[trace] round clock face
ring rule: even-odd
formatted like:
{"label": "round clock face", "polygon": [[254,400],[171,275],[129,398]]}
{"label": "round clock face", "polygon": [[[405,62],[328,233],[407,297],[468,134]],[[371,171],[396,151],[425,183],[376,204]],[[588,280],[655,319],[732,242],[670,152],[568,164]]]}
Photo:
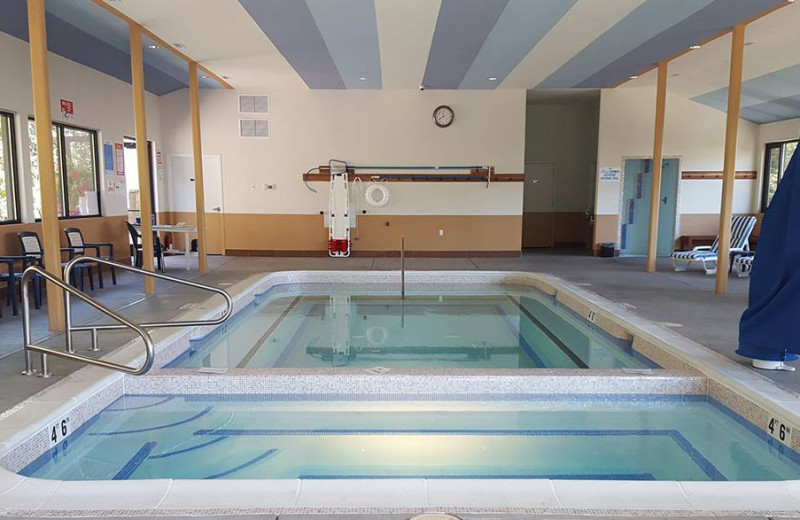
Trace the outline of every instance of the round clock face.
{"label": "round clock face", "polygon": [[443,105],[438,107],[434,110],[433,117],[434,123],[438,126],[443,128],[451,125],[454,119],[454,112],[449,106]]}

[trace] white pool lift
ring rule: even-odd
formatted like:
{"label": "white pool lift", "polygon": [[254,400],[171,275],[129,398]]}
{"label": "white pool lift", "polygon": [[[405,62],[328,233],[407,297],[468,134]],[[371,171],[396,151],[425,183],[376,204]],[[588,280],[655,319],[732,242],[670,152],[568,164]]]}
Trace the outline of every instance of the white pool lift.
{"label": "white pool lift", "polygon": [[350,209],[350,199],[347,162],[334,160],[329,161],[330,183],[328,222],[329,235],[328,246],[328,252],[330,257],[349,257],[351,249],[350,228],[351,224]]}

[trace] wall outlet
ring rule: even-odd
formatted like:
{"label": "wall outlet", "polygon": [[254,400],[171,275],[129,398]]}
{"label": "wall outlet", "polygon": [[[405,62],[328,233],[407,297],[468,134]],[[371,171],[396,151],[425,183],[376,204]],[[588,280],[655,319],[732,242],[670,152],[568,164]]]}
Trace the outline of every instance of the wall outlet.
{"label": "wall outlet", "polygon": [[264,183],[263,188],[265,191],[275,190],[277,186],[274,184],[265,184]]}
{"label": "wall outlet", "polygon": [[444,231],[443,229],[439,229],[439,237],[444,237]]}

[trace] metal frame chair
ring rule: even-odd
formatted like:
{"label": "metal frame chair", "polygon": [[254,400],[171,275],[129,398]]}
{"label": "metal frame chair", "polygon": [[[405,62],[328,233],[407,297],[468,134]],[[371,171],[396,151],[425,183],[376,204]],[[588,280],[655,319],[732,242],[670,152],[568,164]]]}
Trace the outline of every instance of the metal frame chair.
{"label": "metal frame chair", "polygon": [[[64,230],[70,250],[70,259],[77,255],[86,255],[86,249],[94,249],[96,257],[106,260],[114,261],[114,247],[113,243],[89,243],[85,242],[81,230],[75,227],[67,227]],[[102,268],[102,264],[97,264],[99,288],[104,288],[104,281]],[[113,285],[117,285],[116,272],[115,267],[110,267]],[[108,255],[102,255],[101,248],[108,248]]]}
{"label": "metal frame chair", "polygon": [[[44,251],[37,233],[32,231],[17,232],[23,257],[31,259],[37,260],[40,266],[43,262]],[[88,264],[82,264],[71,278],[74,278],[68,282],[82,291],[85,289],[84,280],[84,273],[88,274],[90,289],[94,291],[94,269],[92,265]],[[60,252],[68,252],[71,259],[74,255],[72,248],[60,248]],[[62,269],[66,264],[66,262],[61,261]]]}

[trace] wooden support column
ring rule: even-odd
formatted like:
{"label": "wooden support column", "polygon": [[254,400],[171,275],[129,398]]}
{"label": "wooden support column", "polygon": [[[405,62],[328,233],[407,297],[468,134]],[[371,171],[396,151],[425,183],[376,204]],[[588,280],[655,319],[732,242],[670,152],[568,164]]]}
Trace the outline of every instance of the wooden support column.
{"label": "wooden support column", "polygon": [[661,185],[663,158],[663,140],[665,121],[666,95],[668,66],[668,62],[660,62],[658,66],[658,76],[656,102],[653,162],[651,181],[651,195],[648,244],[646,266],[647,272],[656,272],[659,221]]}
{"label": "wooden support column", "polygon": [[[142,28],[137,24],[130,24],[130,47],[135,135],[137,155],[140,196],[140,207],[143,267],[150,271],[154,271],[154,246],[151,215],[152,207],[150,178],[146,123],[146,105],[144,85],[144,75],[142,45]],[[155,278],[145,277],[145,293],[150,295],[155,293]]]}
{"label": "wooden support column", "polygon": [[724,154],[723,179],[719,232],[719,243],[715,291],[718,295],[728,292],[730,255],[732,204],[734,185],[741,97],[743,59],[745,36],[745,25],[741,24],[734,27],[732,34],[730,74],[727,113],[727,121]]}
{"label": "wooden support column", "polygon": [[[42,239],[45,267],[50,274],[62,279],[60,242],[57,207],[57,191],[53,158],[52,121],[51,122],[49,80],[44,0],[27,0],[31,66],[31,74],[36,134],[39,162],[39,174],[42,206],[41,211]],[[64,331],[64,306],[62,289],[48,282],[47,287],[47,302],[49,322],[49,328],[54,331]]]}
{"label": "wooden support column", "polygon": [[197,232],[198,250],[198,268],[200,273],[207,273],[207,251],[205,205],[202,156],[202,148],[199,103],[198,70],[198,64],[193,61],[189,63],[189,81],[190,101],[194,170]]}

